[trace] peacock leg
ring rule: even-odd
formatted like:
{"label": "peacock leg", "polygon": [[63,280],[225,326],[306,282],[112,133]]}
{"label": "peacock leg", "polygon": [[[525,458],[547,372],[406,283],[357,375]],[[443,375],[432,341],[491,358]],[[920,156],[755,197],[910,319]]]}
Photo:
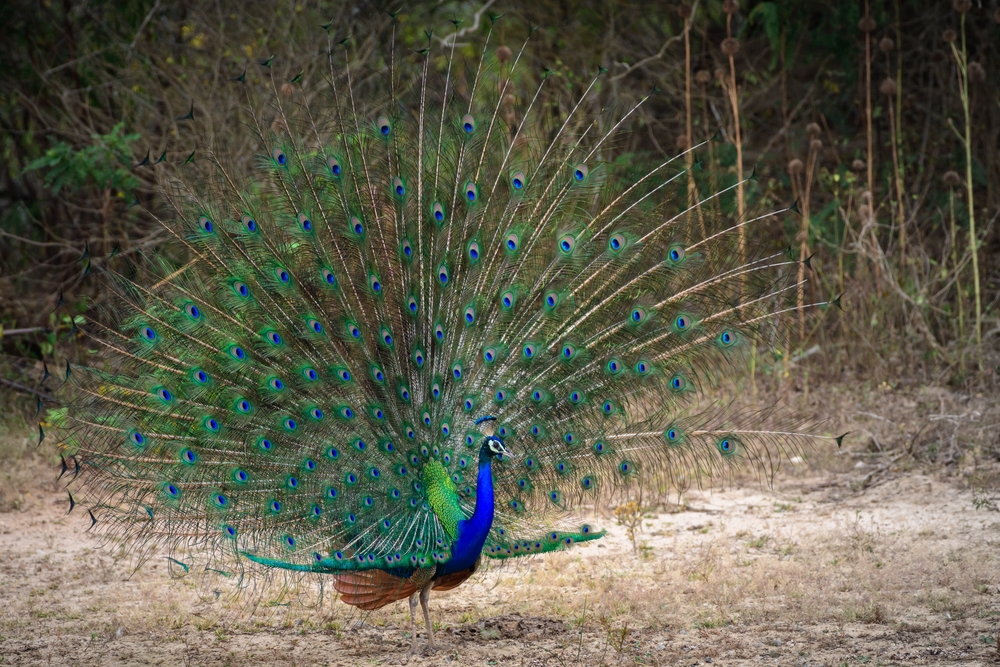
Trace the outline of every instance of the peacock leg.
{"label": "peacock leg", "polygon": [[420,592],[419,597],[424,617],[427,634],[427,641],[428,649],[432,651],[437,650],[434,642],[433,633],[428,603],[429,601],[429,595],[433,582],[429,580],[424,586]]}
{"label": "peacock leg", "polygon": [[415,614],[418,601],[418,593],[414,592],[409,598],[410,615],[411,625],[411,634],[412,640],[410,650],[407,655],[407,659],[417,653],[417,632],[415,620]]}

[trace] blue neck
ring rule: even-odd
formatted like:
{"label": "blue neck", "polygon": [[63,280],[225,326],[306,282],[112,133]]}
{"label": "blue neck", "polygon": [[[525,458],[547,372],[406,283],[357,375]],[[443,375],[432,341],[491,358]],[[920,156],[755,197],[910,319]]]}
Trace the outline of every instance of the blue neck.
{"label": "blue neck", "polygon": [[493,483],[491,469],[491,457],[487,454],[481,454],[478,469],[476,505],[472,516],[458,523],[456,540],[452,547],[452,557],[443,567],[439,566],[436,576],[464,570],[473,567],[481,552],[493,523],[495,506]]}

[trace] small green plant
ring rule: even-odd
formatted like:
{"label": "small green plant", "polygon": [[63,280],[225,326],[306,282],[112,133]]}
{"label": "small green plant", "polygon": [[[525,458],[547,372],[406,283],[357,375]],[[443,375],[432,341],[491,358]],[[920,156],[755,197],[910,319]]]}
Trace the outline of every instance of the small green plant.
{"label": "small green plant", "polygon": [[642,509],[638,502],[634,501],[629,501],[615,509],[615,519],[618,524],[625,527],[629,539],[633,547],[633,551],[638,553],[637,532],[641,530],[641,525],[643,517]]}
{"label": "small green plant", "polygon": [[57,196],[64,188],[71,194],[88,187],[107,188],[117,191],[133,191],[139,184],[139,180],[133,175],[131,166],[132,152],[130,146],[141,137],[137,134],[124,134],[124,123],[119,123],[106,135],[91,134],[93,143],[85,148],[78,149],[62,141],[56,143],[41,156],[28,164],[23,173],[38,171],[42,173],[45,186]]}

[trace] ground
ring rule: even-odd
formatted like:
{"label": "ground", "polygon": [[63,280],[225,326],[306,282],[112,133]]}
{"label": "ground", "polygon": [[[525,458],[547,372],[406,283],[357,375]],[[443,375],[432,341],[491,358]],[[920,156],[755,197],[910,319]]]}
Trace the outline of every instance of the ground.
{"label": "ground", "polygon": [[[825,456],[791,457],[770,485],[747,476],[726,488],[695,490],[643,510],[634,546],[610,506],[587,519],[610,529],[606,539],[482,572],[461,588],[431,597],[439,651],[410,659],[409,665],[855,665],[1000,665],[1000,513],[992,510],[974,483],[996,438],[996,414],[989,400],[923,388],[909,394],[884,388],[860,399],[850,392],[812,397],[855,433],[841,451],[831,446]],[[294,588],[271,586],[255,593],[256,608],[215,593],[220,587],[156,556],[134,573],[116,548],[100,546],[87,531],[91,520],[80,506],[68,515],[69,503],[49,459],[31,454],[33,439],[23,434],[0,441],[0,665],[397,665],[405,661],[410,640],[406,602],[362,615],[308,579]]]}
{"label": "ground", "polygon": [[[686,505],[647,514],[634,551],[624,529],[606,517],[612,533],[605,540],[486,573],[469,585],[431,598],[440,651],[409,660],[418,665],[648,664],[652,665],[747,664],[831,665],[870,664],[989,664],[1000,659],[995,640],[1000,619],[1000,515],[974,509],[971,495],[948,480],[924,475],[902,476],[858,494],[833,475],[778,480],[772,489],[757,487],[685,494]],[[135,575],[85,534],[90,520],[78,510],[68,516],[66,496],[52,491],[37,499],[33,511],[0,513],[0,665],[150,665],[310,665],[401,664],[409,647],[405,603],[363,616],[327,596],[319,607],[315,600],[224,612],[213,608],[186,577],[171,578],[166,562],[153,560]]]}

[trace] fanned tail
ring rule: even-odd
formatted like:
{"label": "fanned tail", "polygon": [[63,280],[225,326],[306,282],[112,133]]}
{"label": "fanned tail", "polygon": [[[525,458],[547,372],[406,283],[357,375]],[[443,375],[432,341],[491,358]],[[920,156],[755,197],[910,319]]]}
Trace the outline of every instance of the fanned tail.
{"label": "fanned tail", "polygon": [[[106,328],[94,323],[89,332],[106,351],[92,368],[73,371],[78,398],[63,420],[66,447],[83,465],[82,481],[100,531],[129,541],[139,554],[154,548],[208,550],[222,558],[303,572],[335,573],[340,594],[365,610],[411,594],[414,582],[380,571],[430,570],[451,558],[451,536],[429,504],[423,471],[431,461],[444,467],[467,517],[474,508],[479,416],[496,416],[499,434],[518,457],[495,462],[497,514],[484,554],[497,558],[545,552],[602,535],[588,525],[566,529],[560,523],[570,512],[640,480],[685,485],[695,476],[724,474],[739,462],[769,473],[782,453],[814,437],[794,426],[762,427],[773,418],[718,403],[713,394],[741,377],[757,344],[773,340],[798,291],[797,262],[738,240],[773,215],[715,221],[706,237],[689,224],[695,211],[671,198],[687,186],[684,154],[655,162],[618,154],[617,136],[629,128],[647,97],[617,116],[591,113],[601,74],[588,81],[577,101],[560,113],[547,104],[546,79],[528,70],[525,43],[498,56],[491,28],[480,58],[463,64],[453,44],[403,57],[390,50],[383,70],[361,81],[349,47],[329,41],[328,80],[290,96],[264,70],[262,104],[247,77],[248,116],[261,147],[254,174],[242,175],[215,155],[197,177],[176,173],[163,192],[171,212],[161,217],[178,253],[123,266],[112,278],[118,294]],[[700,198],[701,204],[726,196],[733,186]]]}

